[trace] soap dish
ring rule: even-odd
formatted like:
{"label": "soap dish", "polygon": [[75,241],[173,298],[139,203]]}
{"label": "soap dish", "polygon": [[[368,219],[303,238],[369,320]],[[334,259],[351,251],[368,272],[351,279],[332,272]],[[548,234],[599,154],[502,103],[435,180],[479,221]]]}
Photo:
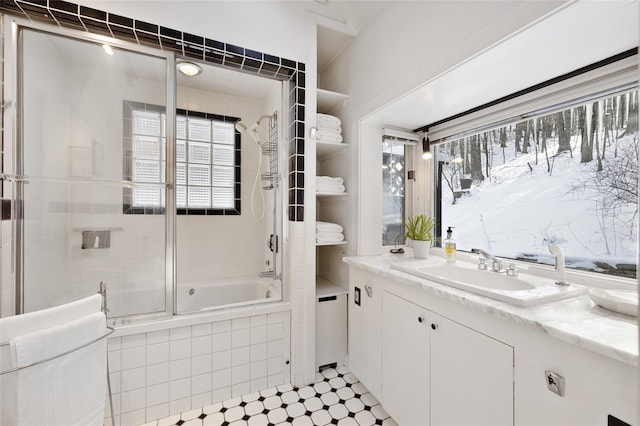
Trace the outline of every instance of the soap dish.
{"label": "soap dish", "polygon": [[634,290],[617,290],[591,289],[589,293],[590,298],[598,305],[605,309],[616,312],[632,316],[637,316],[638,302],[638,293]]}

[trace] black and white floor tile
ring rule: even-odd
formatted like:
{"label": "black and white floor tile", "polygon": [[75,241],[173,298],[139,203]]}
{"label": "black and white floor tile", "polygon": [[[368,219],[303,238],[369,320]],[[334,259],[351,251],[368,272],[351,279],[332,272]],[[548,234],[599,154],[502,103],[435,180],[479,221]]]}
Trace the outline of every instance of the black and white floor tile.
{"label": "black and white floor tile", "polygon": [[229,400],[148,423],[143,426],[207,426],[211,425],[224,426],[242,426],[309,425],[398,426],[378,402],[348,369],[343,366],[336,369],[326,369],[317,375],[315,384],[301,388],[293,387],[289,384],[280,386]]}

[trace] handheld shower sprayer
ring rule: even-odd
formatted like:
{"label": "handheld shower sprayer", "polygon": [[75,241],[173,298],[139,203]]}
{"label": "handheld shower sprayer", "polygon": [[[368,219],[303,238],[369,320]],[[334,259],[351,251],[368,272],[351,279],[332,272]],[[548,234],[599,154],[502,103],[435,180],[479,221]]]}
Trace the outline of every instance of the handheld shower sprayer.
{"label": "handheld shower sprayer", "polygon": [[565,259],[563,251],[561,247],[557,244],[549,244],[548,248],[551,254],[555,255],[555,268],[558,273],[558,281],[556,281],[556,285],[566,286],[570,285],[566,277],[565,264]]}
{"label": "handheld shower sprayer", "polygon": [[262,169],[263,144],[259,140],[257,130],[260,122],[264,116],[255,122],[251,129],[242,121],[237,121],[234,127],[239,132],[244,132],[250,136],[259,147],[258,163],[250,200],[251,211],[254,217],[261,219],[264,217],[266,209],[265,205],[264,194],[260,190],[260,195],[262,208],[262,212],[259,217],[255,212],[254,201],[255,193],[259,182]]}
{"label": "handheld shower sprayer", "polygon": [[250,130],[249,127],[242,121],[237,121],[235,124],[235,129],[240,132],[244,132],[248,134],[257,144],[261,146],[261,144],[259,141],[257,131],[257,127],[258,123],[255,123],[253,127]]}

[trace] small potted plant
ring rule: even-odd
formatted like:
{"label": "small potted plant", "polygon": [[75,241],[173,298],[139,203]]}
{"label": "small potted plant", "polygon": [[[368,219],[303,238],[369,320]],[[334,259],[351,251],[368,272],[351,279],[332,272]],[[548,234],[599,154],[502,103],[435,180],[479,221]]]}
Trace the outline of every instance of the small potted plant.
{"label": "small potted plant", "polygon": [[412,244],[414,251],[414,257],[423,259],[427,258],[431,246],[433,242],[433,230],[435,226],[435,222],[432,216],[427,217],[423,214],[415,216],[409,217],[403,223],[406,231],[404,236],[412,240]]}

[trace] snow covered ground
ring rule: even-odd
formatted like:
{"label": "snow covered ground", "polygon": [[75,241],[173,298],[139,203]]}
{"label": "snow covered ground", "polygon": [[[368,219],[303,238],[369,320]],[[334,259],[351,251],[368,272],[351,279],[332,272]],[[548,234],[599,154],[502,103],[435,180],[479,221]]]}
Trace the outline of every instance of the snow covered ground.
{"label": "snow covered ground", "polygon": [[[482,183],[474,182],[469,192],[458,198],[456,204],[452,204],[453,194],[444,186],[442,206],[442,230],[454,225],[454,238],[457,243],[458,250],[469,251],[473,248],[483,248],[496,255],[509,258],[527,258],[541,263],[552,264],[554,260],[546,248],[549,243],[558,243],[564,251],[568,266],[603,271],[595,262],[603,262],[613,266],[620,264],[636,264],[637,219],[635,205],[629,205],[626,212],[617,212],[615,217],[599,217],[597,201],[603,197],[593,189],[574,189],[579,183],[589,178],[596,166],[596,159],[588,163],[580,163],[580,143],[572,138],[573,158],[568,151],[552,157],[558,148],[553,138],[548,140],[549,157],[552,164],[552,174],[548,173],[544,152],[538,152],[538,165],[535,164],[535,153],[516,155],[512,140],[505,149],[506,164],[494,166],[491,171],[491,177]],[[622,146],[636,143],[632,134],[621,139],[617,142]],[[502,149],[494,146],[494,159],[502,160]],[[619,161],[613,157],[613,150],[608,148],[606,161]],[[631,229],[623,224],[630,221],[635,224]]]}

